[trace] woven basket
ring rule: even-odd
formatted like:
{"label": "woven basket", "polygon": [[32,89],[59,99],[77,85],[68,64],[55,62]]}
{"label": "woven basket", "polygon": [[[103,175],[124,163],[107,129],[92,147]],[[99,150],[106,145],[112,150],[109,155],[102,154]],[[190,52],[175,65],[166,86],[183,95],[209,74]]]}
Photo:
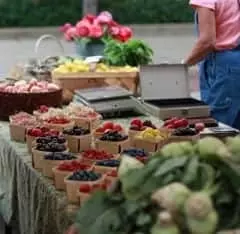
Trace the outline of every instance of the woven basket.
{"label": "woven basket", "polygon": [[61,107],[62,103],[62,89],[54,91],[45,93],[8,93],[0,92],[0,119],[3,120],[8,120],[10,115],[13,115],[21,111],[23,111],[32,114],[34,110],[38,109],[41,105],[44,105],[52,107]]}

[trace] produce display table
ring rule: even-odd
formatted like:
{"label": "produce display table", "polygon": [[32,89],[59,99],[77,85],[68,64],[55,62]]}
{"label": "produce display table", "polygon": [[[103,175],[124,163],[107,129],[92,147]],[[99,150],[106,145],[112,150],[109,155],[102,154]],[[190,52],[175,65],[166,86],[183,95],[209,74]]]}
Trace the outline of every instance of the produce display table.
{"label": "produce display table", "polygon": [[[17,143],[10,140],[9,129],[9,122],[0,122],[0,142],[0,190],[5,193],[4,197],[0,201],[0,210],[6,223],[10,223],[10,221],[17,218],[18,220],[20,232],[22,234],[38,234],[42,233],[47,234],[52,234],[54,229],[54,234],[61,234],[70,226],[74,219],[75,212],[79,207],[68,204],[65,192],[57,191],[53,185],[53,181],[46,178],[32,167],[32,160],[30,154],[28,153],[26,144]],[[130,120],[126,119],[114,120],[127,126]],[[155,123],[159,125],[160,121],[152,117],[150,119]]]}
{"label": "produce display table", "polygon": [[[53,181],[45,177],[39,172],[32,168],[32,160],[30,154],[28,153],[26,144],[17,143],[10,140],[9,129],[9,122],[0,122],[0,127],[1,131],[0,136],[0,189],[4,194],[3,198],[0,201],[0,211],[6,223],[9,223],[13,220],[18,223],[20,234],[38,234],[42,233],[47,234],[52,234],[54,229],[54,234],[61,234],[73,223],[76,211],[80,208],[78,206],[70,205],[67,201],[66,194],[63,192],[57,191],[53,185]],[[129,125],[130,119],[115,119],[114,121],[119,123],[127,127]],[[161,121],[153,117],[146,116],[145,119],[150,119],[155,124],[160,125]],[[221,234],[239,234],[239,232],[233,232],[224,232]]]}
{"label": "produce display table", "polygon": [[17,222],[19,223],[19,232],[22,234],[28,234],[51,233],[62,234],[65,229],[72,223],[73,212],[77,207],[68,205],[65,194],[56,190],[52,181],[46,178],[32,167],[32,161],[25,144],[18,143],[10,141],[8,122],[1,122],[0,147],[0,189],[5,193],[3,198],[0,201],[0,210],[6,223],[7,223],[18,218]]}

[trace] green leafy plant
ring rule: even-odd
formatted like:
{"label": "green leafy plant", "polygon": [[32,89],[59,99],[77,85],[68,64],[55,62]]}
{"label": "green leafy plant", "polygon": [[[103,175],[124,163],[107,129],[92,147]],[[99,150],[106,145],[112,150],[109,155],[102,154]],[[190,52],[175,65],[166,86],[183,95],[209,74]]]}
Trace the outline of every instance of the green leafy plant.
{"label": "green leafy plant", "polygon": [[134,66],[145,65],[151,63],[152,61],[153,52],[151,48],[144,42],[140,40],[134,39],[132,39],[125,43],[122,43],[117,41],[111,40],[106,41],[106,44],[104,52],[104,59],[107,64],[114,66],[126,66],[124,65]]}

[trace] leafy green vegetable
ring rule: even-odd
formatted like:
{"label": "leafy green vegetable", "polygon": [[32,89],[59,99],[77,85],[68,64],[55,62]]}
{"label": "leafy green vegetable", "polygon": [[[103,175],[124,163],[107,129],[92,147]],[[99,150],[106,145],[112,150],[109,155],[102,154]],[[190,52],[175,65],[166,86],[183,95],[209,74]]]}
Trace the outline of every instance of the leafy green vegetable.
{"label": "leafy green vegetable", "polygon": [[[234,229],[240,227],[240,165],[234,163],[230,160],[224,159],[222,152],[227,152],[221,143],[219,144],[223,150],[215,155],[214,150],[215,146],[208,149],[203,149],[209,144],[202,140],[200,144],[192,146],[201,151],[201,155],[195,155],[191,154],[191,148],[186,145],[183,147],[187,155],[170,155],[170,157],[164,157],[161,152],[158,152],[147,161],[146,165],[139,167],[131,167],[122,175],[118,184],[118,189],[109,194],[105,193],[96,193],[90,199],[80,210],[77,219],[77,223],[81,234],[140,234],[161,233],[160,231],[173,231],[181,230],[181,233],[189,234],[191,229],[195,231],[194,227],[200,227],[200,232],[194,232],[207,234],[213,230],[218,216],[219,220],[217,230]],[[198,211],[197,217],[188,216],[188,220],[182,213],[178,214],[178,218],[174,220],[177,226],[172,229],[156,226],[157,215],[165,207],[160,207],[151,201],[152,195],[159,190],[174,183],[183,185],[189,189],[191,195],[203,190],[212,199],[213,206],[217,212],[202,207],[212,207],[207,205],[202,200],[195,197],[190,204],[194,211]],[[187,193],[180,196],[173,197],[173,192],[168,192],[163,196],[165,200],[169,199],[181,202],[178,204],[183,204],[188,197]],[[204,213],[204,219],[197,219],[203,215]],[[214,140],[212,142],[219,142]]]}
{"label": "leafy green vegetable", "polygon": [[109,40],[105,42],[104,59],[107,64],[114,66],[125,66],[127,65],[136,67],[140,65],[145,65],[151,63],[152,61],[153,52],[151,48],[147,46],[144,42],[140,40],[132,39],[125,43],[119,42],[115,40]]}
{"label": "leafy green vegetable", "polygon": [[164,162],[161,166],[160,164],[159,167],[157,171],[155,172],[154,176],[158,177],[161,176],[165,175],[165,174],[174,170],[179,167],[183,167],[187,161],[188,159],[188,157],[182,157],[180,158],[173,158]]}
{"label": "leafy green vegetable", "polygon": [[102,192],[98,192],[93,196],[82,206],[77,215],[76,222],[79,229],[81,233],[96,234],[109,234],[116,233],[116,231],[121,228],[121,218],[119,214],[120,210],[121,210],[120,201],[116,202],[112,201],[106,193]]}
{"label": "leafy green vegetable", "polygon": [[187,164],[184,170],[184,175],[182,179],[182,182],[187,185],[191,185],[194,180],[196,179],[198,170],[199,162],[199,161],[198,157],[193,157],[189,159]]}

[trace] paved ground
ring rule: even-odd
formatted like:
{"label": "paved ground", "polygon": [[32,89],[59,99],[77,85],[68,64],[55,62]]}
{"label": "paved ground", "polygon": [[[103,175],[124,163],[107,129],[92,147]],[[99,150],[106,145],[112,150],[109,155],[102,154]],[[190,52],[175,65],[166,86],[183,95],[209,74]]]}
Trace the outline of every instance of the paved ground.
{"label": "paved ground", "polygon": [[[39,58],[48,56],[53,55],[59,55],[63,54],[56,41],[52,40],[46,40],[41,43],[38,54],[35,54],[34,51],[36,40],[35,38],[27,38],[22,37],[18,38],[4,39],[2,41],[0,38],[0,49],[2,56],[0,56],[0,76],[6,76],[11,68],[18,63],[24,63],[29,58],[39,57]],[[179,62],[186,56],[194,42],[195,38],[193,34],[188,31],[184,34],[180,33],[173,34],[157,32],[155,31],[153,35],[140,32],[136,37],[144,40],[153,48],[154,52],[154,63],[169,61],[167,62]],[[61,40],[61,42],[64,48],[64,54],[71,55],[75,53],[74,45]]]}

